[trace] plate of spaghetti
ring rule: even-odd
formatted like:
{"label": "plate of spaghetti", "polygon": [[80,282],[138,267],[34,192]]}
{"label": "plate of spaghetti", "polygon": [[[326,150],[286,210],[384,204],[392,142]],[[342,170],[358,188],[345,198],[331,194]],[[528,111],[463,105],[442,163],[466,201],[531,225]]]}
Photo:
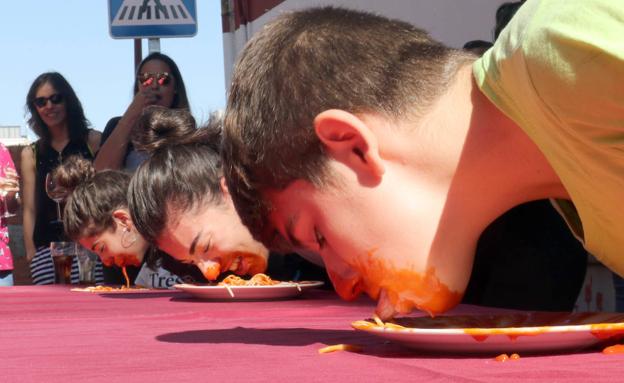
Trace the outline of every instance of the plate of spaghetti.
{"label": "plate of spaghetti", "polygon": [[602,343],[615,343],[624,337],[624,314],[600,312],[589,313],[551,312],[519,312],[515,313],[470,315],[444,315],[432,318],[427,316],[396,318],[388,322],[384,322],[377,318],[352,322],[352,327],[421,351],[431,352],[470,353],[511,352],[536,353],[571,351],[581,350]]}
{"label": "plate of spaghetti", "polygon": [[190,294],[199,299],[212,300],[265,300],[294,298],[300,295],[306,290],[324,285],[322,281],[282,281],[274,280],[265,274],[260,274],[255,275],[249,279],[244,279],[234,275],[230,275],[217,284],[209,285],[179,284],[173,286],[177,289],[181,290]]}
{"label": "plate of spaghetti", "polygon": [[100,285],[94,286],[76,287],[71,289],[71,291],[81,292],[85,292],[101,294],[136,294],[151,293],[155,292],[160,293],[170,291],[174,291],[176,290],[156,289],[152,289],[137,285],[131,285],[125,266],[121,269],[125,280],[125,284],[120,286]]}
{"label": "plate of spaghetti", "polygon": [[150,289],[139,286],[126,287],[125,285],[120,286],[99,285],[95,286],[91,286],[81,287],[72,288],[71,291],[84,292],[96,293],[100,294],[133,293],[142,293],[154,291],[164,291],[160,290]]}

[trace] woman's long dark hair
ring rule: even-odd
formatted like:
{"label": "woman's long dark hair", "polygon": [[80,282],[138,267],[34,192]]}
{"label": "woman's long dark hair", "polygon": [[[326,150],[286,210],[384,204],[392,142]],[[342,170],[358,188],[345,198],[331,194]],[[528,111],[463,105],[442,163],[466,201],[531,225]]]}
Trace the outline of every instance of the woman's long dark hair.
{"label": "woman's long dark hair", "polygon": [[145,150],[152,152],[150,158],[141,164],[132,177],[128,190],[128,205],[132,219],[139,233],[153,245],[169,221],[168,213],[172,211],[183,212],[207,202],[222,203],[223,197],[220,182],[222,174],[222,166],[219,150],[221,142],[221,118],[214,115],[206,126],[195,129],[194,120],[187,111],[157,107],[148,107],[138,123],[138,130],[152,132],[140,137],[135,144]]}
{"label": "woman's long dark hair", "polygon": [[137,77],[144,65],[148,62],[154,60],[158,60],[165,63],[170,69],[174,79],[175,87],[175,94],[170,108],[177,109],[185,109],[190,111],[190,106],[188,101],[187,94],[182,76],[176,63],[168,56],[159,52],[153,52],[144,58],[139,65],[135,74],[135,77],[133,91],[135,95],[139,90],[139,85]]}
{"label": "woman's long dark hair", "polygon": [[63,96],[66,109],[68,132],[71,141],[87,140],[90,123],[85,116],[82,105],[73,89],[67,80],[59,72],[47,72],[38,76],[33,82],[28,92],[26,99],[26,110],[28,118],[28,123],[31,129],[41,140],[45,144],[49,143],[51,139],[49,128],[42,120],[34,104],[34,100],[38,89],[48,82],[55,90],[55,91]]}

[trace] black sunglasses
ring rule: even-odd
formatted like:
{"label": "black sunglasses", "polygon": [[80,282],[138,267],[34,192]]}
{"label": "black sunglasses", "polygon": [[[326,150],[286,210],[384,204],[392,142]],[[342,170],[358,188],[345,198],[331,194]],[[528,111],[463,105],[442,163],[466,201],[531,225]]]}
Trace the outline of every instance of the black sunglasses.
{"label": "black sunglasses", "polygon": [[171,79],[171,75],[167,72],[153,73],[146,72],[138,75],[137,78],[140,84],[145,87],[152,85],[156,81],[159,86],[166,86],[170,83]]}
{"label": "black sunglasses", "polygon": [[47,104],[48,100],[53,104],[57,105],[58,104],[62,103],[64,99],[63,95],[58,93],[55,93],[48,97],[38,97],[33,100],[33,104],[38,107],[41,108],[45,107]]}

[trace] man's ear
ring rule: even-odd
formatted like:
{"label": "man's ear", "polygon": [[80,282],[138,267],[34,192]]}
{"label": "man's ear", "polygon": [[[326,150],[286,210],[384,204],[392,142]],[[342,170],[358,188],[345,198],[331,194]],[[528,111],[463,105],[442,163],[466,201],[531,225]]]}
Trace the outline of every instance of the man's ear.
{"label": "man's ear", "polygon": [[326,148],[326,152],[336,160],[345,164],[356,171],[359,177],[365,175],[379,181],[385,170],[379,151],[377,137],[365,122],[353,114],[342,110],[332,109],[318,114],[314,120],[315,133]]}
{"label": "man's ear", "polygon": [[220,187],[224,197],[228,198],[230,197],[229,190],[225,177],[222,176],[220,179]]}
{"label": "man's ear", "polygon": [[112,214],[114,220],[120,227],[125,228],[131,229],[132,227],[132,221],[130,215],[128,211],[124,209],[115,209]]}

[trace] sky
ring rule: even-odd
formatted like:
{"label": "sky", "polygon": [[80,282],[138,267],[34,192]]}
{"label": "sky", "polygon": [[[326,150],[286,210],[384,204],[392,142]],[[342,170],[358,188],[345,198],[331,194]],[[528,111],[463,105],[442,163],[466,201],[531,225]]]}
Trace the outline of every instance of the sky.
{"label": "sky", "polygon": [[[132,39],[112,39],[109,32],[108,0],[63,0],[55,1],[33,0],[2,1],[0,16],[0,73],[4,74],[0,88],[0,125],[20,125],[30,139],[36,138],[27,126],[24,106],[27,92],[34,79],[43,72],[57,71],[64,75],[75,90],[94,129],[102,131],[109,119],[123,114],[132,99],[132,89],[134,73],[134,43]],[[211,111],[225,108],[225,89],[220,0],[196,0],[198,32],[193,38],[160,38],[160,51],[172,57],[179,67],[186,85],[192,113],[199,123],[206,121]],[[142,45],[143,57],[148,54],[148,44],[145,38]]]}

